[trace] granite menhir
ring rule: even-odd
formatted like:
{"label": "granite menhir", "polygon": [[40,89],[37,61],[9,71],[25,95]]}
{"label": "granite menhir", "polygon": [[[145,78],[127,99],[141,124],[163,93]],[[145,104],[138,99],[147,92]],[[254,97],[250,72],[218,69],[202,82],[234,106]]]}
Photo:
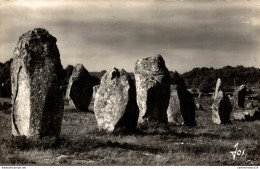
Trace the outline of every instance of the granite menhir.
{"label": "granite menhir", "polygon": [[82,64],[76,64],[78,65],[74,66],[72,74],[69,80],[69,83],[67,89],[66,95],[66,99],[68,99],[71,106],[72,105],[76,110],[81,111],[88,111],[89,104],[90,104],[93,92],[93,88],[92,77]]}
{"label": "granite menhir", "polygon": [[170,90],[171,88],[171,93],[170,100],[167,112],[168,120],[169,123],[172,123],[178,125],[184,124],[190,126],[194,126],[196,125],[195,118],[195,105],[193,95],[187,90],[184,87],[175,85],[171,85]]}
{"label": "granite menhir", "polygon": [[111,132],[120,131],[120,132],[125,131],[131,131],[135,130],[137,123],[139,110],[136,101],[136,92],[134,82],[130,75],[124,70],[118,70],[117,68],[113,68],[104,74],[101,80],[100,86],[98,87],[95,95],[94,108],[95,115],[99,129]]}
{"label": "granite menhir", "polygon": [[23,136],[37,138],[41,138],[45,136],[52,136],[59,137],[63,114],[64,106],[61,83],[62,75],[62,68],[59,51],[56,44],[56,38],[49,34],[47,30],[41,28],[37,28],[26,33],[20,36],[19,40],[15,48],[13,60],[11,67],[12,98],[13,107],[11,116],[12,120],[12,135],[17,136]]}
{"label": "granite menhir", "polygon": [[223,92],[221,81],[219,78],[217,81],[214,97],[214,101],[212,107],[212,119],[213,123],[218,124],[222,124],[229,123],[230,121],[230,115],[232,110],[232,106],[228,96]]}
{"label": "granite menhir", "polygon": [[161,55],[156,55],[158,56],[152,57],[144,58],[137,61],[135,65],[135,69],[134,71],[136,84],[137,96],[137,102],[139,107],[139,111],[138,125],[145,125],[151,122],[162,123],[167,123],[167,109],[169,104],[170,94],[170,77],[169,72],[165,65],[165,62]]}

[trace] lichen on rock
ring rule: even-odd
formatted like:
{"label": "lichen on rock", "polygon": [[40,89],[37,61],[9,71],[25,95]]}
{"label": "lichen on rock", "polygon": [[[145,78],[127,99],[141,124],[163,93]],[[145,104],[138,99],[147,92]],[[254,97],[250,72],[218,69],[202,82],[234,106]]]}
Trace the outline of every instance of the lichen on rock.
{"label": "lichen on rock", "polygon": [[158,56],[152,57],[144,58],[137,61],[135,65],[135,72],[134,70],[136,84],[137,96],[137,101],[140,111],[138,120],[138,124],[142,125],[151,122],[167,123],[167,110],[169,102],[170,96],[170,77],[168,69],[166,68],[164,60],[161,55],[156,55]]}
{"label": "lichen on rock", "polygon": [[126,131],[135,130],[137,124],[138,114],[139,112],[136,101],[136,92],[134,82],[128,73],[124,70],[119,70],[116,68],[112,68],[104,74],[101,80],[100,86],[98,88],[95,95],[94,108],[95,115],[99,129],[111,132],[118,130],[122,130]]}
{"label": "lichen on rock", "polygon": [[12,97],[13,110],[12,111],[12,134],[15,136],[37,137],[52,136],[58,137],[60,133],[64,107],[63,98],[61,87],[62,68],[59,51],[56,44],[56,38],[49,34],[47,30],[41,28],[37,28],[22,35],[19,40],[14,51],[13,61],[11,67]]}

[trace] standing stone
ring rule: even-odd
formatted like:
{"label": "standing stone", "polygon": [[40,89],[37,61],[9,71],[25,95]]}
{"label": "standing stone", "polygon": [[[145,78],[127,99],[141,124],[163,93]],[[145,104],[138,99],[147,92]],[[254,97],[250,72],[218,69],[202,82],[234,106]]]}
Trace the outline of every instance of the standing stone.
{"label": "standing stone", "polygon": [[233,94],[234,98],[234,106],[237,108],[244,108],[245,99],[246,93],[246,87],[245,85],[241,85]]}
{"label": "standing stone", "polygon": [[177,87],[176,85],[171,85],[170,88],[171,92],[169,104],[167,111],[167,113],[168,123],[172,123],[178,125],[180,125],[184,123],[184,120],[180,110],[180,100],[178,96]]}
{"label": "standing stone", "polygon": [[170,90],[171,88],[171,93],[169,105],[167,111],[168,122],[171,123],[178,125],[182,124],[183,123],[186,125],[192,126],[196,125],[195,118],[195,105],[193,95],[188,91],[184,88],[180,86],[175,85],[171,85]]}
{"label": "standing stone", "polygon": [[60,133],[64,107],[62,91],[61,86],[62,68],[59,51],[56,45],[56,38],[51,35],[44,29],[38,28],[21,35],[14,51],[14,56],[11,68],[12,96],[12,100],[13,108],[11,116],[12,126],[12,134],[15,136],[23,136],[37,138],[37,137],[52,136],[58,137]]}
{"label": "standing stone", "polygon": [[137,61],[135,67],[135,74],[137,93],[137,101],[139,108],[140,114],[139,112],[138,124],[142,125],[148,122],[154,122],[167,123],[167,109],[169,104],[170,94],[170,77],[168,69],[166,68],[164,60],[161,55],[156,55],[158,56],[152,57],[144,58]]}
{"label": "standing stone", "polygon": [[93,96],[92,96],[95,100],[95,98],[97,91],[98,90],[100,85],[96,85],[94,86],[93,87]]}
{"label": "standing stone", "polygon": [[71,106],[72,105],[76,110],[81,111],[88,111],[89,104],[90,104],[93,92],[92,76],[91,78],[91,76],[82,64],[77,64],[74,68],[71,76],[69,82],[67,89],[66,95],[66,99],[68,99]]}
{"label": "standing stone", "polygon": [[111,132],[117,130],[123,129],[124,130],[133,130],[136,128],[138,117],[139,110],[136,101],[136,92],[134,82],[128,73],[124,69],[120,70],[113,68],[105,73],[101,80],[100,85],[95,96],[94,109],[95,115],[99,129]]}
{"label": "standing stone", "polygon": [[224,93],[222,87],[220,78],[219,80],[218,78],[215,91],[214,100],[212,107],[212,117],[213,123],[218,124],[222,124],[229,123],[230,121],[230,115],[232,110],[232,106],[228,96]]}

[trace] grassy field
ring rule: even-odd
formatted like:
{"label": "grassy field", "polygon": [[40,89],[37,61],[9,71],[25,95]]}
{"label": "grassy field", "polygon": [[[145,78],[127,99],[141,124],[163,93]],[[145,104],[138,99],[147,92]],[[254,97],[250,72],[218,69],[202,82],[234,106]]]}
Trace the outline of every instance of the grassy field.
{"label": "grassy field", "polygon": [[[0,127],[3,132],[1,142],[1,149],[3,153],[2,164],[28,164],[42,165],[49,164],[53,165],[57,164],[68,165],[193,165],[260,165],[259,150],[257,150],[257,133],[256,126],[260,122],[249,122],[235,121],[231,116],[232,124],[222,125],[216,125],[211,122],[211,109],[212,99],[208,98],[199,100],[206,111],[196,111],[196,119],[197,127],[175,126],[170,126],[169,129],[162,128],[143,131],[139,131],[129,134],[112,134],[99,132],[93,112],[76,112],[66,101],[61,136],[60,140],[54,140],[50,138],[46,138],[40,141],[34,142],[32,140],[18,139],[11,139],[10,123],[10,114],[1,112],[0,116],[2,122]],[[235,161],[230,152],[235,150],[235,146],[238,142],[238,149],[242,151],[246,149],[243,156],[237,156]],[[93,111],[93,101],[89,107]]]}

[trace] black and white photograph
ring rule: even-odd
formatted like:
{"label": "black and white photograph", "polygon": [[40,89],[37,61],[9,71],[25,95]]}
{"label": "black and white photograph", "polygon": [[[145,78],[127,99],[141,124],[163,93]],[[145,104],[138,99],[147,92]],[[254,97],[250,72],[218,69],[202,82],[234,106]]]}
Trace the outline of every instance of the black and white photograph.
{"label": "black and white photograph", "polygon": [[260,1],[256,0],[0,0],[0,168],[16,167],[23,169],[32,166],[45,166],[49,168],[56,166],[88,167],[99,166],[170,166],[174,167],[191,166],[229,166],[241,169],[257,169],[260,165]]}

